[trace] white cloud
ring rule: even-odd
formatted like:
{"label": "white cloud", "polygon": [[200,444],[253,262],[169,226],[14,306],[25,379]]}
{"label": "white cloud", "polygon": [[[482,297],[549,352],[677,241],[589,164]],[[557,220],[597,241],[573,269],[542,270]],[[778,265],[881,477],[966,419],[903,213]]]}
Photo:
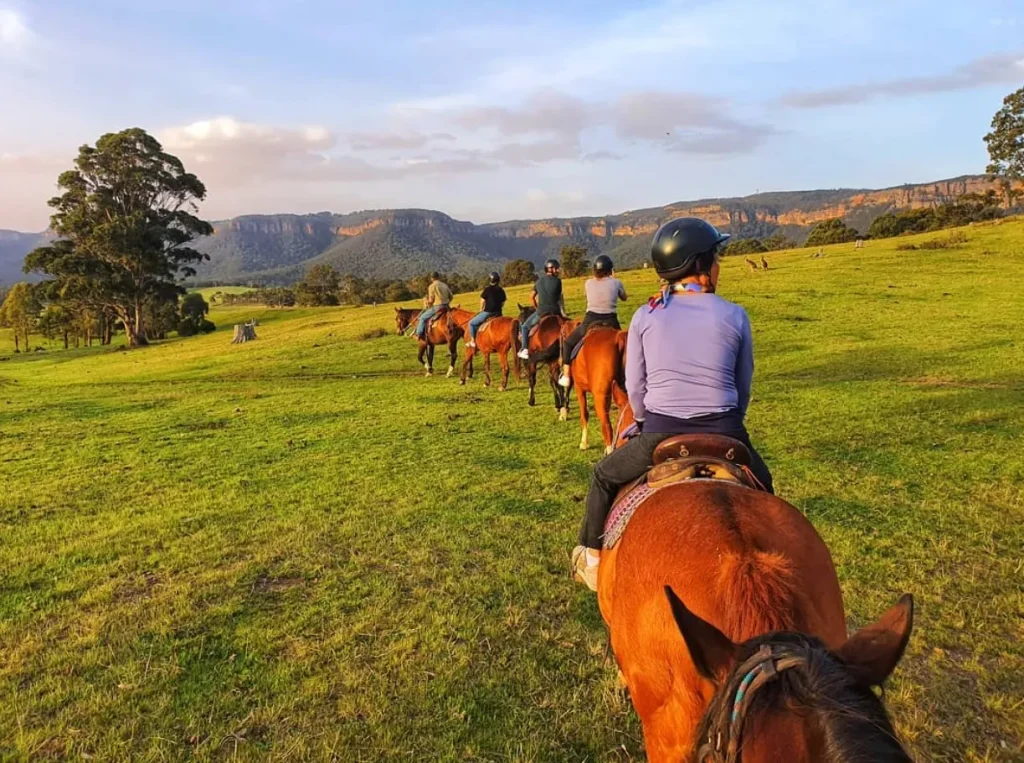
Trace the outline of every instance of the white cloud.
{"label": "white cloud", "polygon": [[0,59],[21,60],[28,56],[37,43],[37,36],[29,27],[23,15],[13,9],[5,8],[0,8]]}

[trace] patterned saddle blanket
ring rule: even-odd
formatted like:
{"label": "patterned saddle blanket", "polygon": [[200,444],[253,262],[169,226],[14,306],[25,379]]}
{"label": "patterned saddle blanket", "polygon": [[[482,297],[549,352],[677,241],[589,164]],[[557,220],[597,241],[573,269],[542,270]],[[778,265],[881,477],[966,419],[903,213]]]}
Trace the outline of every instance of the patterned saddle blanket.
{"label": "patterned saddle blanket", "polygon": [[661,443],[655,451],[653,467],[641,478],[621,490],[606,521],[603,536],[604,549],[614,548],[624,533],[630,521],[642,504],[654,494],[665,487],[687,481],[722,481],[734,483],[750,489],[765,490],[750,470],[750,455],[748,449],[740,442],[724,436],[703,434],[674,436]]}

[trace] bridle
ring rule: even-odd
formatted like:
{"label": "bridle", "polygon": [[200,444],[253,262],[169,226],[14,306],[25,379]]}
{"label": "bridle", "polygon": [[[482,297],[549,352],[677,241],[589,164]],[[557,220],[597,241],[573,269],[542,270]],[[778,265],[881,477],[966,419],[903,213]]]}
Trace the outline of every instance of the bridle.
{"label": "bridle", "polygon": [[738,682],[734,679],[729,685],[736,688],[729,693],[733,702],[723,702],[718,716],[710,725],[706,741],[700,748],[697,755],[697,763],[737,763],[740,759],[740,747],[742,730],[752,700],[757,691],[777,677],[782,672],[807,665],[806,657],[784,652],[777,654],[770,645],[762,644],[758,651],[739,666],[734,672],[735,677],[743,676]]}

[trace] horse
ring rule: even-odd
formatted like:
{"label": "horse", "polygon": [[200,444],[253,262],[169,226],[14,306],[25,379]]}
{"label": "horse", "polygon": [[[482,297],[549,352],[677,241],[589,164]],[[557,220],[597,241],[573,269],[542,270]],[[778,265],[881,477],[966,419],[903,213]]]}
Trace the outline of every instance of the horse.
{"label": "horse", "polygon": [[580,450],[587,450],[589,445],[587,393],[593,394],[595,410],[601,425],[602,435],[606,454],[612,452],[614,443],[610,412],[612,401],[621,410],[627,405],[627,399],[624,387],[624,361],[627,333],[611,327],[598,325],[588,331],[572,364],[571,375],[580,409],[581,433]]}
{"label": "horse", "polygon": [[[702,479],[672,483],[649,495],[636,510],[615,546],[602,552],[598,576],[598,604],[609,631],[612,650],[643,727],[649,762],[736,763],[741,743],[744,763],[865,760],[910,761],[895,738],[883,708],[870,688],[881,683],[895,667],[908,640],[912,622],[912,601],[906,597],[875,624],[847,638],[843,600],[830,552],[809,521],[793,506],[770,494],[727,481]],[[620,436],[630,416],[627,405],[618,427]],[[861,751],[864,757],[842,756],[848,750]],[[760,694],[745,704],[754,690]]]}
{"label": "horse", "polygon": [[[537,370],[538,363],[548,363],[551,388],[553,392],[556,409],[559,413],[559,420],[566,421],[568,416],[569,390],[561,387],[557,382],[560,371],[559,364],[559,351],[563,327],[569,320],[559,315],[544,315],[529,338],[528,348],[530,355],[527,365],[529,388],[528,404],[534,407]],[[519,304],[519,319],[520,325],[535,312],[535,308]]]}
{"label": "horse", "polygon": [[422,311],[421,309],[399,308],[395,307],[397,335],[403,335],[414,323],[418,318]]}
{"label": "horse", "polygon": [[[484,354],[485,387],[491,385],[490,367],[491,353],[497,353],[502,373],[502,381],[499,391],[507,391],[510,372],[508,354],[511,349],[516,376],[521,374],[519,354],[520,345],[520,322],[516,319],[500,316],[487,320],[477,333],[476,347],[466,346],[466,352],[461,374],[460,385],[466,385],[467,369],[471,367],[474,356],[478,353]],[[459,315],[454,317],[465,336],[469,336],[468,322],[475,316],[465,311],[460,311]]]}
{"label": "horse", "polygon": [[[425,334],[425,338],[418,338],[418,362],[426,369],[426,376],[433,376],[433,368],[434,346],[447,345],[450,359],[449,369],[445,375],[450,378],[455,374],[455,365],[457,358],[457,344],[463,333],[456,320],[456,315],[460,313],[465,314],[469,312],[456,307],[449,308],[434,318],[428,325]],[[472,375],[472,366],[469,373]]]}

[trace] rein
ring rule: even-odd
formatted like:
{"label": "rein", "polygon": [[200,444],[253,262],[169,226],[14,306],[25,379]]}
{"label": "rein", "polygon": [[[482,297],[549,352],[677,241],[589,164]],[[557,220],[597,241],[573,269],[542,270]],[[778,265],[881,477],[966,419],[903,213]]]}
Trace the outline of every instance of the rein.
{"label": "rein", "polygon": [[770,646],[766,644],[736,669],[734,676],[742,676],[732,694],[731,712],[728,702],[724,703],[718,717],[710,727],[707,740],[698,751],[697,760],[701,763],[736,763],[740,760],[740,747],[742,730],[753,697],[757,691],[777,677],[781,673],[794,668],[806,666],[807,660],[803,657],[792,654],[775,654]]}

